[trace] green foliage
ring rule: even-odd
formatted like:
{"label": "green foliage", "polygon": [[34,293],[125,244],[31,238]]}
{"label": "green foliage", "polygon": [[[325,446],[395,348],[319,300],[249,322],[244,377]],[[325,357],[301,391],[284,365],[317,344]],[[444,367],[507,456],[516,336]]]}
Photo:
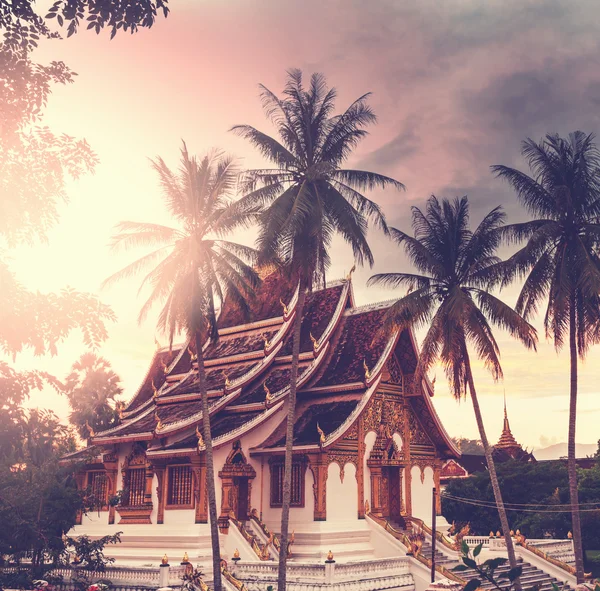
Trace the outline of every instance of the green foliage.
{"label": "green foliage", "polygon": [[462,437],[453,437],[452,440],[457,446],[460,451],[465,454],[480,455],[484,456],[484,450],[483,445],[479,439],[470,439]]}
{"label": "green foliage", "polygon": [[[509,521],[514,530],[518,529],[529,538],[543,538],[547,533],[554,538],[565,539],[571,528],[571,518],[568,509],[569,500],[568,479],[566,463],[561,461],[529,463],[510,461],[496,465],[499,482],[505,503],[521,505],[521,510],[509,512]],[[492,507],[475,506],[444,497],[442,505],[443,513],[449,522],[455,521],[459,525],[470,523],[473,532],[482,535],[500,529],[497,511]],[[446,494],[491,504],[495,502],[488,472],[481,472],[464,479],[452,479],[444,490]],[[600,503],[600,467],[578,472],[580,503]],[[592,549],[600,548],[600,510],[582,512],[582,536],[584,547]],[[548,512],[553,506],[564,512]],[[532,506],[522,507],[523,503]]]}
{"label": "green foliage", "polygon": [[[21,285],[7,267],[0,260],[0,283],[3,287],[0,291],[0,352],[13,356],[27,348],[32,349],[36,355],[50,354],[55,355],[59,344],[75,329],[81,330],[84,342],[88,347],[97,347],[107,336],[105,322],[115,320],[114,313],[95,296],[70,289],[65,289],[59,294],[30,292]],[[48,377],[32,373],[18,379],[17,389],[29,384],[38,388],[37,378]]]}
{"label": "green foliage", "polygon": [[181,591],[201,591],[204,587],[202,578],[203,574],[199,568],[195,568],[189,570],[185,572],[182,578]]}
{"label": "green foliage", "polygon": [[118,421],[118,412],[116,408],[116,397],[122,394],[122,389],[119,385],[120,377],[112,370],[108,361],[91,353],[85,353],[74,365],[62,388],[68,398],[72,411],[69,418],[71,422],[77,429],[80,436],[84,439],[89,437],[88,424],[95,431],[100,431],[108,429],[116,425]]}
{"label": "green foliage", "polygon": [[475,547],[472,553],[464,540],[461,547],[461,559],[463,564],[454,567],[453,571],[460,573],[470,569],[476,571],[477,576],[469,580],[465,586],[463,591],[475,591],[485,583],[491,583],[494,588],[500,591],[508,591],[513,588],[517,578],[521,576],[522,570],[520,565],[509,570],[507,574],[496,574],[496,570],[507,562],[507,559],[501,557],[490,559],[480,563],[475,560],[479,555],[482,549],[482,543]]}

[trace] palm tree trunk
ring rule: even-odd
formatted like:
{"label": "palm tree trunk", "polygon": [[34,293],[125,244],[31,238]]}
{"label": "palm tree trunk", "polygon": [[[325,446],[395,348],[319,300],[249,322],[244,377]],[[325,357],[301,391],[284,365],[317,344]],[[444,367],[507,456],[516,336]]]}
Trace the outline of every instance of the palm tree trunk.
{"label": "palm tree trunk", "polygon": [[576,333],[576,310],[575,293],[570,296],[570,328],[569,338],[570,342],[570,395],[568,441],[568,470],[571,510],[572,516],[572,527],[576,574],[577,582],[581,584],[584,580],[584,571],[580,516],[579,508],[575,445],[576,441],[576,418],[577,404],[578,370]]}
{"label": "palm tree trunk", "polygon": [[285,456],[280,541],[279,560],[278,583],[277,591],[286,591],[286,570],[291,492],[292,466],[297,384],[300,344],[302,319],[306,293],[304,282],[301,278],[299,285],[298,301],[296,307],[296,316],[294,328],[290,380],[290,387],[287,400],[287,416]]}
{"label": "palm tree trunk", "polygon": [[214,591],[221,591],[222,587],[221,579],[220,560],[221,562],[215,484],[215,478],[212,443],[205,369],[202,349],[203,345],[201,332],[197,331],[195,337],[197,355],[199,387],[201,395],[202,411],[202,428],[205,447],[206,471],[206,486],[208,503],[213,563],[213,579]]}
{"label": "palm tree trunk", "polygon": [[[464,353],[468,384],[479,433],[484,449],[485,456],[495,500],[499,515],[501,526],[505,541],[509,562],[511,569],[516,567],[517,563],[512,539],[506,511],[503,501],[492,454],[493,449],[489,444],[485,429],[473,379],[468,353],[465,346]],[[521,591],[521,584],[518,577],[514,583],[516,591]]]}

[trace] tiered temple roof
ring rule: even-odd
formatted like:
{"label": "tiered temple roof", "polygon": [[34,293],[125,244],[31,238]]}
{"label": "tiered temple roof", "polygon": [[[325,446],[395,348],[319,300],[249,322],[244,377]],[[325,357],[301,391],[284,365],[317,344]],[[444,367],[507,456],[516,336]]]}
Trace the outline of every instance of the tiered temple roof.
{"label": "tiered temple roof", "polygon": [[[380,384],[385,369],[407,377],[414,372],[418,355],[412,335],[407,331],[387,337],[379,334],[382,318],[391,303],[376,304],[360,308],[354,306],[350,277],[307,295],[302,322],[295,445],[301,449],[324,448],[333,444],[354,424]],[[289,386],[293,326],[295,321],[298,288],[274,273],[264,280],[248,317],[226,301],[219,318],[219,342],[205,345],[203,352],[205,362],[213,443],[217,447],[232,441],[262,424],[282,408]],[[194,432],[202,417],[194,343],[186,343],[170,351],[164,349],[156,352],[141,387],[125,407],[120,425],[92,437],[93,444],[99,446],[135,441],[147,441],[147,456],[179,456],[196,451],[197,439]],[[414,446],[435,444],[440,450],[455,456],[455,449],[439,420],[429,398],[434,394],[427,382],[416,386],[406,379],[403,387],[415,421],[420,422],[428,437]],[[282,448],[285,442],[285,416],[250,454],[271,453]]]}

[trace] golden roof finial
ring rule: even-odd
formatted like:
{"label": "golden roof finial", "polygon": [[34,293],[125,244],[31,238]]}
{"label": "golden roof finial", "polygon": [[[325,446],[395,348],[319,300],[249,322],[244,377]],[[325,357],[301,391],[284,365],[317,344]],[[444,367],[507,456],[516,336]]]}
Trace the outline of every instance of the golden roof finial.
{"label": "golden roof finial", "polygon": [[204,440],[202,435],[199,429],[199,427],[200,426],[196,425],[195,435],[196,435],[198,441],[197,444],[198,448],[204,446]]}
{"label": "golden roof finial", "polygon": [[168,563],[168,558],[166,554],[165,553],[161,561],[162,566],[163,565],[167,565]]}
{"label": "golden roof finial", "polygon": [[155,412],[154,418],[155,416],[156,424],[155,431],[160,431],[163,427],[162,422],[158,414],[158,412]]}
{"label": "golden roof finial", "polygon": [[264,344],[265,349],[267,349],[271,346],[271,342],[266,336],[263,338]]}
{"label": "golden roof finial", "polygon": [[283,315],[286,316],[288,315],[288,308],[284,301],[280,297],[280,304],[282,305],[283,311]]}
{"label": "golden roof finial", "polygon": [[567,535],[568,540],[569,539],[573,539],[573,535],[571,531],[569,531]]}
{"label": "golden roof finial", "polygon": [[316,426],[319,434],[319,442],[321,446],[325,443],[326,439],[325,433],[324,432],[320,427],[318,421]]}
{"label": "golden roof finial", "polygon": [[185,563],[189,562],[189,559],[187,551],[186,553],[185,551],[182,560],[182,562]]}
{"label": "golden roof finial", "polygon": [[87,428],[89,435],[89,437],[95,437],[95,433],[94,430],[89,424],[88,420],[86,418],[85,427]]}
{"label": "golden roof finial", "polygon": [[498,530],[496,533],[496,537],[500,538],[501,536],[501,532]]}
{"label": "golden roof finial", "polygon": [[333,561],[334,556],[331,550],[330,549],[327,555],[327,560],[329,561]]}
{"label": "golden roof finial", "polygon": [[346,278],[347,281],[350,281],[353,273],[356,269],[356,265],[354,264],[350,270]]}
{"label": "golden roof finial", "polygon": [[363,366],[365,374],[365,377],[367,380],[370,379],[371,375],[371,373],[365,359],[363,359]]}
{"label": "golden roof finial", "polygon": [[509,531],[511,537],[514,537],[515,534],[513,530],[511,528],[510,533]]}
{"label": "golden roof finial", "polygon": [[272,401],[274,397],[272,393],[270,391],[265,381],[263,386],[266,395],[265,398],[265,402],[268,403]]}
{"label": "golden roof finial", "polygon": [[164,359],[161,359],[160,364],[164,374],[167,374],[168,372],[168,367],[165,362]]}
{"label": "golden roof finial", "polygon": [[309,335],[313,345],[313,350],[315,351],[319,348],[320,344],[320,343],[312,334],[312,332],[310,332]]}
{"label": "golden roof finial", "polygon": [[225,378],[225,387],[229,387],[231,384],[231,382],[229,378],[227,373],[223,372],[223,374]]}
{"label": "golden roof finial", "polygon": [[155,400],[158,396],[158,390],[155,385],[154,380],[152,378],[151,385],[153,392],[153,397]]}
{"label": "golden roof finial", "polygon": [[125,405],[122,401],[118,401],[116,405],[116,410],[118,414],[118,417],[121,421],[123,418],[123,413],[125,406]]}
{"label": "golden roof finial", "polygon": [[197,360],[197,355],[193,353],[193,352],[190,345],[188,345],[187,351],[190,357],[190,360],[193,362]]}
{"label": "golden roof finial", "polygon": [[490,538],[494,538],[495,536],[494,537],[494,532],[492,531],[490,531],[489,536]]}
{"label": "golden roof finial", "polygon": [[240,554],[238,549],[236,548],[234,551],[233,555],[233,559],[238,559],[240,558]]}

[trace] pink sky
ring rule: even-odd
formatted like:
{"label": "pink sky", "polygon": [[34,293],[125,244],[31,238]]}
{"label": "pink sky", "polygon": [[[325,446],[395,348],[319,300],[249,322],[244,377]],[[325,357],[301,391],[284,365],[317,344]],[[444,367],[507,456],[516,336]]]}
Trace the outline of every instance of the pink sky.
{"label": "pink sky", "polygon": [[[514,196],[489,174],[489,164],[523,165],[519,157],[519,142],[529,135],[538,140],[544,132],[599,131],[600,91],[598,31],[594,2],[394,2],[287,0],[172,0],[172,14],[152,29],[113,39],[84,32],[68,40],[48,43],[38,51],[38,61],[64,59],[79,75],[74,85],[53,91],[44,122],[54,130],[86,138],[101,159],[95,174],[69,185],[70,203],[63,208],[48,245],[18,248],[10,253],[13,269],[28,288],[49,291],[67,286],[98,293],[119,315],[101,352],[121,376],[129,399],[145,372],[154,348],[153,318],[138,327],[137,279],[100,294],[99,283],[137,254],[112,255],[106,246],[114,225],[121,220],[169,222],[147,159],[159,154],[176,166],[181,138],[197,154],[217,145],[239,156],[247,167],[262,163],[256,153],[227,130],[235,123],[248,123],[271,132],[261,110],[257,86],[260,81],[276,92],[282,88],[287,67],[323,72],[339,92],[339,109],[369,90],[379,122],[349,164],[393,176],[407,185],[406,193],[387,192],[374,194],[394,226],[410,229],[410,204],[421,204],[431,192],[441,196],[469,195],[475,223],[493,206],[504,204],[512,222],[522,216]],[[567,439],[568,361],[566,354],[557,356],[551,344],[541,342],[537,356],[499,333],[506,382],[496,385],[479,367],[476,375],[490,440],[496,440],[501,430],[502,395],[505,388],[513,431],[518,440],[532,448]],[[581,371],[578,442],[593,443],[600,437],[597,426],[600,415],[600,348],[595,347]],[[454,403],[439,371],[435,404],[451,435],[477,436],[469,403]],[[54,358],[19,357],[19,366],[45,368],[63,378],[84,348],[75,334]],[[372,242],[376,258],[375,272],[408,268],[399,250],[373,231]],[[355,274],[355,293],[359,304],[395,297],[393,292],[364,287],[371,271],[363,268]],[[346,246],[336,243],[330,279],[345,275],[354,262]],[[53,408],[60,416],[67,416],[67,402],[50,391],[33,396],[30,403]],[[514,304],[517,286],[503,296]],[[251,232],[237,238],[252,242]]]}

